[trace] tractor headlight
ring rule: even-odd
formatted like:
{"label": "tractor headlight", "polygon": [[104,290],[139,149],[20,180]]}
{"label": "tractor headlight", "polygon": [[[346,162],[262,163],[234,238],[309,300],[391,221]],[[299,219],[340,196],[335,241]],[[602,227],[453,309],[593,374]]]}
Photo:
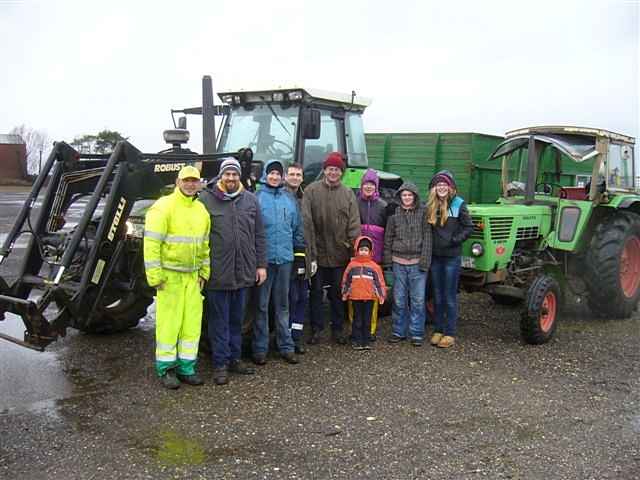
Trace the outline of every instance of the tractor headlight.
{"label": "tractor headlight", "polygon": [[477,257],[481,256],[484,252],[484,249],[481,243],[473,243],[471,247],[471,251],[472,255]]}
{"label": "tractor headlight", "polygon": [[126,220],[127,235],[136,238],[142,239],[144,236],[144,224],[128,220],[127,222]]}

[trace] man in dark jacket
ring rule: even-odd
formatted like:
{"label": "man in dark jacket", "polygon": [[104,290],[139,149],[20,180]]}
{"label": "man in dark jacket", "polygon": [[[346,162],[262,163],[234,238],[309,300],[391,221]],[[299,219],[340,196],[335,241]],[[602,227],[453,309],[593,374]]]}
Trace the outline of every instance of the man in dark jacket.
{"label": "man in dark jacket", "polygon": [[214,370],[214,382],[219,385],[226,384],[228,380],[228,372],[243,374],[251,374],[256,372],[240,362],[241,346],[241,329],[245,311],[246,296],[249,287],[262,284],[267,277],[266,242],[261,212],[256,198],[252,193],[245,190],[240,181],[240,163],[232,158],[226,158],[221,165],[219,176],[210,182],[200,195],[199,199],[203,202],[211,217],[210,252],[212,276],[206,286],[207,302],[208,335],[211,346]]}
{"label": "man in dark jacket", "polygon": [[340,284],[344,270],[350,259],[353,244],[360,233],[361,227],[357,200],[353,191],[342,184],[341,179],[346,167],[342,155],[338,152],[333,152],[328,155],[323,164],[324,176],[307,187],[303,199],[302,206],[305,236],[307,240],[307,253],[310,262],[312,275],[310,305],[312,331],[308,343],[313,344],[319,342],[319,335],[324,327],[322,300],[323,286],[329,284],[330,288],[328,293],[331,304],[331,324],[333,341],[340,344],[346,344],[346,339],[343,333],[345,310],[340,293]]}

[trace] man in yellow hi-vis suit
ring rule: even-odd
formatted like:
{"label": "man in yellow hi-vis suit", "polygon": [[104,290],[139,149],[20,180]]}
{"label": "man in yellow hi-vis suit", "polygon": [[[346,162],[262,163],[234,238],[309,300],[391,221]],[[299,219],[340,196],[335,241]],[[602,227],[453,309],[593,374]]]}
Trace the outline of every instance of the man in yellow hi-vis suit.
{"label": "man in yellow hi-vis suit", "polygon": [[171,389],[179,388],[181,382],[193,385],[202,385],[204,380],[195,372],[203,309],[203,298],[201,290],[210,273],[209,241],[210,217],[204,205],[195,199],[200,186],[200,174],[197,168],[187,165],[180,170],[174,192],[157,200],[146,214],[144,241],[144,259],[146,274],[149,285],[157,289],[156,306],[156,338],[155,367],[164,387]]}

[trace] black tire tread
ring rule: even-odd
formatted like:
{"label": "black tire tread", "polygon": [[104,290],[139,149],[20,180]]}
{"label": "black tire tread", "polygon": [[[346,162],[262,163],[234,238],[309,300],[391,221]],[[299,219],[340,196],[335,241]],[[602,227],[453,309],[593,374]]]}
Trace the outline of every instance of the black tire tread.
{"label": "black tire tread", "polygon": [[[554,278],[547,275],[539,275],[532,283],[527,293],[527,297],[525,301],[525,309],[522,314],[520,324],[521,334],[526,343],[537,345],[548,342],[554,335],[558,321],[558,314],[562,301],[560,288],[557,282]],[[545,297],[551,289],[555,292],[557,304],[556,317],[551,327],[548,332],[544,332],[540,327],[539,316],[543,301]]]}
{"label": "black tire tread", "polygon": [[585,279],[589,293],[588,304],[593,313],[600,317],[627,318],[631,316],[640,299],[640,287],[632,299],[627,298],[623,293],[620,283],[620,258],[624,242],[633,234],[640,235],[640,215],[630,212],[620,211],[596,227],[586,258],[586,272]]}

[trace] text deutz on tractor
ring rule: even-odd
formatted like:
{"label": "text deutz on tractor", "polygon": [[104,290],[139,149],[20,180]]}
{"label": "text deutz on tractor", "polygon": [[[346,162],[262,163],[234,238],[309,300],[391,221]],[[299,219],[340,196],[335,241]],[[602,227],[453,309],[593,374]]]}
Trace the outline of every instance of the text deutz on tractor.
{"label": "text deutz on tractor", "polygon": [[[593,312],[599,316],[618,318],[630,317],[640,299],[640,198],[634,160],[634,138],[600,129],[554,126],[527,128],[509,132],[490,158],[502,161],[502,195],[496,204],[472,204],[469,209],[475,226],[472,235],[463,246],[461,285],[467,290],[488,292],[497,303],[511,304],[524,303],[520,326],[524,341],[533,344],[545,343],[553,336],[564,298],[569,294],[585,299]],[[588,175],[568,176],[561,171],[566,162],[580,162],[589,167]]]}
{"label": "text deutz on tractor", "polygon": [[[197,164],[201,169],[203,178],[210,179],[217,175],[221,157],[232,155],[239,159],[242,167],[241,181],[251,190],[260,175],[263,163],[271,159],[302,163],[307,180],[315,178],[327,153],[338,150],[344,154],[349,168],[345,177],[350,186],[358,186],[367,163],[362,114],[369,102],[353,95],[344,95],[299,88],[220,93],[223,105],[214,105],[210,76],[203,77],[203,106],[171,111],[203,116],[203,154],[199,155],[181,146],[190,137],[182,118],[179,129],[165,131],[165,140],[174,147],[159,153],[142,153],[127,141],[118,143],[111,154],[82,154],[63,142],[56,143],[0,250],[0,321],[7,311],[20,316],[25,326],[24,340],[0,333],[0,338],[40,351],[71,327],[87,332],[104,333],[115,332],[136,326],[153,300],[154,291],[146,283],[142,255],[143,213],[152,201],[171,190],[180,168],[187,164]],[[400,185],[399,177],[382,173],[381,186],[391,189]],[[17,273],[6,270],[11,253],[21,255]],[[16,241],[22,234],[30,237],[25,252],[13,251]],[[216,148],[215,115],[222,116],[220,137]],[[71,218],[71,209],[74,205],[82,210],[80,219]],[[7,278],[16,278],[9,285]]]}

